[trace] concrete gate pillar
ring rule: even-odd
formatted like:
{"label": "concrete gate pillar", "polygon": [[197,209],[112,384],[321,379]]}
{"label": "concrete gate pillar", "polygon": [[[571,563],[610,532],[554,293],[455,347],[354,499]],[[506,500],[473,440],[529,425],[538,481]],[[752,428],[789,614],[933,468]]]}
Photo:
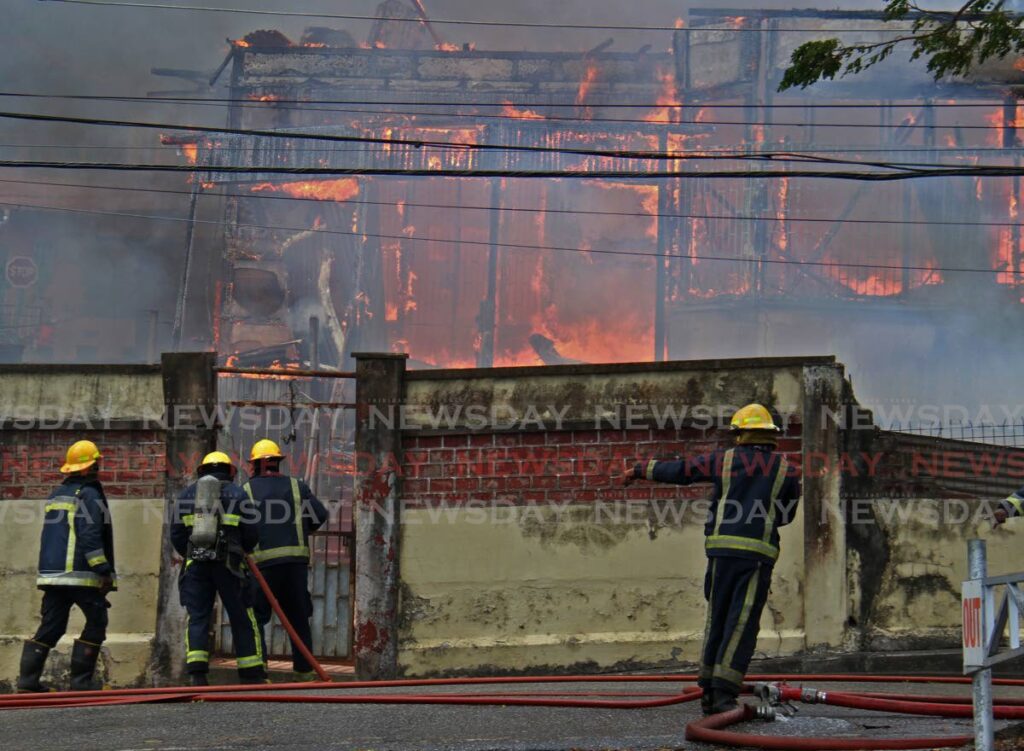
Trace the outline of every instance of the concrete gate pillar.
{"label": "concrete gate pillar", "polygon": [[165,505],[160,554],[160,577],[150,679],[155,686],[180,684],[184,670],[184,634],[186,615],[179,603],[177,583],[178,567],[171,564],[173,550],[169,536],[177,496],[185,485],[193,479],[192,474],[204,454],[216,449],[217,378],[214,372],[215,354],[211,352],[194,353],[164,353],[161,360],[165,409],[165,440],[166,450]]}
{"label": "concrete gate pillar", "polygon": [[396,676],[398,671],[398,638],[397,629],[399,597],[400,494],[401,436],[399,411],[404,398],[404,378],[407,354],[353,354],[356,364],[356,427],[355,444],[357,468],[354,511],[355,547],[355,630],[353,644],[356,674],[359,679],[388,679]]}

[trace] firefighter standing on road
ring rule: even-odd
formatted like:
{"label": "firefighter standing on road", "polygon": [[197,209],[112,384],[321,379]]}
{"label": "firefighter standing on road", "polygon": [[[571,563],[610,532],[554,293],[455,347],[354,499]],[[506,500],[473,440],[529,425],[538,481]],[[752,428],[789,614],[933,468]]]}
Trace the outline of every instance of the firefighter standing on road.
{"label": "firefighter standing on road", "polygon": [[221,452],[212,452],[204,457],[198,469],[198,480],[180,493],[170,534],[173,547],[184,560],[179,578],[180,603],[189,611],[186,632],[186,668],[193,686],[208,685],[209,657],[209,632],[216,597],[218,594],[230,621],[240,684],[265,683],[266,677],[260,632],[253,608],[244,556],[255,548],[259,534],[258,520],[244,491],[233,482],[236,471],[229,457]]}
{"label": "firefighter standing on road", "polygon": [[[309,548],[308,535],[327,522],[328,512],[304,482],[280,473],[280,463],[285,459],[278,446],[272,441],[264,439],[253,445],[250,456],[252,478],[243,488],[254,503],[260,520],[259,543],[253,555],[263,576],[286,616],[307,648],[312,649],[312,639],[309,620],[313,610],[308,585]],[[256,612],[266,655],[265,626],[271,620],[272,609],[261,589],[256,587]],[[317,674],[293,643],[293,669],[298,680],[314,680]]]}
{"label": "firefighter standing on road", "polygon": [[70,690],[94,690],[100,688],[93,677],[108,623],[106,594],[116,588],[113,547],[113,530],[107,501],[98,477],[100,453],[93,441],[81,440],[68,449],[61,471],[67,477],[51,494],[46,503],[40,550],[37,586],[44,592],[41,611],[41,623],[33,638],[24,643],[16,689],[21,692],[39,692],[49,690],[39,681],[49,652],[66,632],[71,608],[76,605],[84,614],[86,623],[79,639],[75,640],[71,654],[70,675]]}
{"label": "firefighter standing on road", "polygon": [[705,482],[714,483],[715,491],[705,529],[705,548],[709,563],[705,579],[704,592],[708,607],[698,684],[703,688],[702,708],[707,715],[727,711],[737,706],[737,698],[757,640],[760,617],[768,596],[773,566],[779,554],[779,528],[793,520],[801,490],[783,455],[776,452],[778,429],[766,407],[752,403],[736,412],[731,421],[737,443],[736,447],[681,461],[654,461],[635,465],[623,478],[626,486],[639,479],[683,485]]}

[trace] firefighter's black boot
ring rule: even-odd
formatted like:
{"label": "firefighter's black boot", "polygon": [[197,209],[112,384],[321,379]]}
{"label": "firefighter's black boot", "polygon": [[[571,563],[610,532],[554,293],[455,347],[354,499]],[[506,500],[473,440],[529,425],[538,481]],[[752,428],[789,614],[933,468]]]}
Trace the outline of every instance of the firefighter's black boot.
{"label": "firefighter's black boot", "polygon": [[238,669],[239,683],[244,685],[265,684],[270,682],[263,667],[255,667],[251,668]]}
{"label": "firefighter's black boot", "polygon": [[50,648],[33,640],[25,640],[20,663],[20,671],[16,686],[17,693],[31,693],[46,692],[50,688],[39,682]]}
{"label": "firefighter's black boot", "polygon": [[709,687],[705,687],[700,700],[702,712],[704,716],[708,716],[713,713],[714,699],[713,690]]}
{"label": "firefighter's black boot", "polygon": [[713,691],[712,714],[717,714],[729,711],[737,708],[738,704],[737,700],[738,694],[738,690],[730,688],[724,688],[716,687]]}
{"label": "firefighter's black boot", "polygon": [[96,664],[100,654],[100,645],[75,639],[71,657],[70,678],[70,691],[93,691],[102,689],[102,685],[93,678]]}
{"label": "firefighter's black boot", "polygon": [[190,685],[194,687],[199,686],[209,686],[208,675],[206,672],[193,672],[189,674],[190,678]]}

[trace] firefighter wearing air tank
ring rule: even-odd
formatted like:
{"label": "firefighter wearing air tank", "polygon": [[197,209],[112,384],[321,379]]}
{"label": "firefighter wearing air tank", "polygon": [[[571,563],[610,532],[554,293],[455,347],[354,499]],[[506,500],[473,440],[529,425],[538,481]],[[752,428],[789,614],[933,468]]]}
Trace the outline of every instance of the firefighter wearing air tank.
{"label": "firefighter wearing air tank", "polygon": [[41,623],[33,638],[24,643],[16,689],[21,692],[37,692],[49,690],[40,681],[47,655],[65,633],[72,607],[77,606],[85,616],[85,627],[72,648],[70,667],[70,690],[95,690],[101,686],[92,679],[101,647],[106,637],[109,604],[105,596],[116,587],[113,545],[113,530],[108,505],[99,477],[100,452],[94,442],[83,440],[75,443],[67,450],[65,462],[60,470],[66,476],[62,484],[52,491],[46,503],[40,550],[37,585],[43,592]]}
{"label": "firefighter wearing air tank", "polygon": [[705,527],[705,550],[709,561],[703,590],[708,606],[698,685],[704,690],[701,707],[707,715],[733,709],[757,641],[760,617],[768,596],[773,566],[779,554],[778,528],[793,521],[800,492],[799,483],[784,456],[776,451],[779,430],[767,408],[753,403],[736,412],[730,424],[737,437],[735,447],[680,461],[652,461],[634,466],[624,477],[627,485],[638,479],[684,485],[707,482],[714,484],[713,500]]}
{"label": "firefighter wearing air tank", "polygon": [[213,452],[204,457],[198,469],[198,480],[180,493],[171,532],[171,543],[184,560],[179,579],[180,600],[188,616],[185,638],[186,667],[192,685],[206,685],[209,668],[209,635],[216,595],[220,597],[230,623],[240,683],[261,683],[266,681],[265,662],[244,557],[254,549],[258,541],[258,519],[245,492],[233,482],[236,470],[228,456],[221,452]]}
{"label": "firefighter wearing air tank", "polygon": [[[262,575],[285,615],[306,647],[312,650],[310,619],[313,611],[312,600],[308,589],[309,535],[327,521],[328,512],[304,482],[279,472],[284,456],[275,442],[264,439],[255,443],[250,452],[251,479],[243,488],[254,504],[260,521],[258,546],[253,555]],[[293,643],[293,669],[298,680],[314,680],[317,674]],[[260,588],[256,588],[256,612],[262,635],[271,619],[272,608]]]}

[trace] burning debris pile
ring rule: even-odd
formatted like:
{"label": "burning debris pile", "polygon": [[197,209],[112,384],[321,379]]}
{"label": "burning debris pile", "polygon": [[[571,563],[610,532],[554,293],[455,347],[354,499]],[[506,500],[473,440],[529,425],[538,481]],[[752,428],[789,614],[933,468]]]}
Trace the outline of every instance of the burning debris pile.
{"label": "burning debris pile", "polygon": [[[245,93],[230,115],[233,128],[281,131],[274,135],[171,138],[195,166],[204,191],[211,185],[207,168],[277,166],[416,171],[416,176],[344,176],[304,180],[257,171],[215,184],[226,196],[225,277],[211,280],[217,302],[216,348],[223,355],[308,359],[307,324],[312,316],[322,324],[315,348],[324,363],[339,365],[356,349],[406,350],[420,366],[453,367],[573,362],[837,352],[849,363],[902,347],[908,335],[928,334],[915,356],[940,357],[933,332],[944,299],[969,294],[995,307],[1020,304],[1021,228],[987,225],[1018,212],[1020,181],[956,179],[883,184],[759,177],[748,158],[764,152],[827,153],[864,160],[874,151],[893,161],[971,164],[1016,141],[1017,111],[971,84],[949,84],[946,99],[923,99],[912,78],[880,103],[877,80],[843,87],[832,112],[799,95],[773,96],[785,50],[807,36],[780,30],[770,11],[723,18],[710,11],[692,11],[663,50],[613,51],[613,41],[583,53],[489,52],[449,44],[408,4],[389,1],[391,13],[417,14],[423,23],[378,23],[368,41],[356,44],[345,30],[309,29],[298,44],[273,31],[257,31],[233,43],[230,53],[234,91]],[[432,177],[453,170],[634,171],[637,180]],[[726,162],[472,149],[476,143],[714,157]],[[750,173],[743,179],[711,180],[699,174],[724,165]],[[950,272],[963,266],[1004,271],[986,275]],[[788,18],[787,26],[823,24],[820,19]],[[683,165],[693,177],[659,177]],[[954,100],[977,108],[943,107]]]}

